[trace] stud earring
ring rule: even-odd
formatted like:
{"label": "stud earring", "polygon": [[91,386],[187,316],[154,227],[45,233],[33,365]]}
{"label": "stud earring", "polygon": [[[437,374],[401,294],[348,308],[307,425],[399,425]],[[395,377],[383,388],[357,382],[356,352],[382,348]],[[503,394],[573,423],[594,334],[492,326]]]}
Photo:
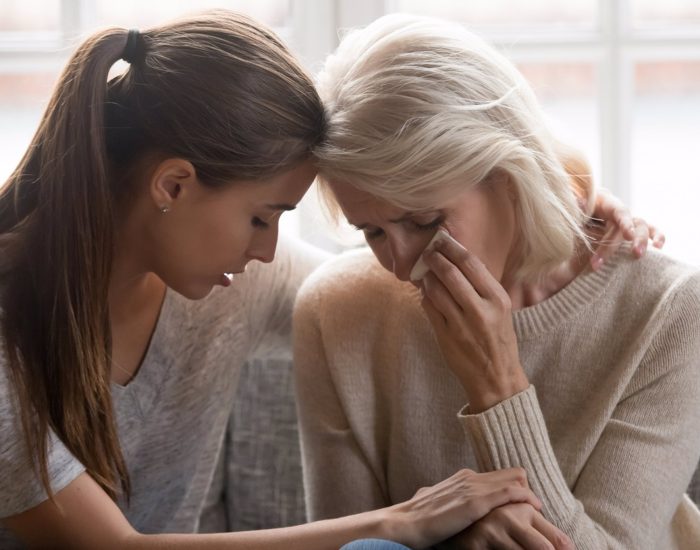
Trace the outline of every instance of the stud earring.
{"label": "stud earring", "polygon": [[167,213],[171,209],[166,205],[164,205],[160,207],[160,212],[163,214]]}

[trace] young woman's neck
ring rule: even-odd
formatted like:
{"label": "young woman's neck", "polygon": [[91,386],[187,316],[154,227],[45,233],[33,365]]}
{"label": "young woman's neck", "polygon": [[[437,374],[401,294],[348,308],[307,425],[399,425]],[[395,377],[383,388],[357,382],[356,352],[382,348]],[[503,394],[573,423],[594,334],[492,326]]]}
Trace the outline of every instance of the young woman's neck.
{"label": "young woman's neck", "polygon": [[126,322],[144,308],[152,308],[154,303],[159,303],[165,291],[165,285],[159,277],[150,270],[145,258],[146,254],[141,249],[143,239],[138,238],[140,231],[136,224],[127,222],[124,226],[117,230],[115,248],[111,273],[108,298],[112,323]]}

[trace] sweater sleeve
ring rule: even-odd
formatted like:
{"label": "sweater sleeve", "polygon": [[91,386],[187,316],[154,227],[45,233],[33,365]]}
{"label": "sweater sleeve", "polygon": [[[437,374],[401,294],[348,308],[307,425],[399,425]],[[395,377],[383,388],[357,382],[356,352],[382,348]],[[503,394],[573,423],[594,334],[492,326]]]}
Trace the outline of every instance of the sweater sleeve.
{"label": "sweater sleeve", "polygon": [[661,326],[613,413],[573,487],[567,486],[551,446],[545,422],[533,387],[480,414],[470,415],[460,412],[460,420],[474,447],[480,467],[485,471],[518,466],[525,468],[532,488],[543,501],[545,516],[570,536],[579,550],[607,549],[652,548],[652,543],[671,521],[700,457],[700,379],[698,372],[700,361],[700,279],[696,276],[686,281],[669,301]]}
{"label": "sweater sleeve", "polygon": [[369,460],[356,440],[340,399],[325,354],[320,318],[325,313],[318,293],[308,286],[301,291],[296,305],[294,317],[294,366],[307,514],[309,521],[333,518],[388,506],[379,481],[370,464]]}

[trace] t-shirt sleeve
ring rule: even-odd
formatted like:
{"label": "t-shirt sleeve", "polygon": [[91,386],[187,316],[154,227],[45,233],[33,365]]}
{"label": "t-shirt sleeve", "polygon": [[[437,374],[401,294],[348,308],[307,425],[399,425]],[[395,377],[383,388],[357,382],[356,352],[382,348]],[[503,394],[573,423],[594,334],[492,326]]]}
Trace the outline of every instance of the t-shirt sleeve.
{"label": "t-shirt sleeve", "polygon": [[[7,365],[4,355],[0,355],[0,518],[10,517],[36,506],[48,498],[34,465],[28,453],[22,429],[17,403],[8,378]],[[83,466],[68,450],[53,432],[50,432],[48,450],[48,471],[50,483],[55,494],[85,471]]]}

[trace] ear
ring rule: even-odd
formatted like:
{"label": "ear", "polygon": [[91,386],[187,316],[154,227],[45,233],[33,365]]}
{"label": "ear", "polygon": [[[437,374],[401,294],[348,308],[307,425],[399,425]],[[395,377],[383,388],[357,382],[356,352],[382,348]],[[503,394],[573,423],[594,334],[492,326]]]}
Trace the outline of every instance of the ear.
{"label": "ear", "polygon": [[199,184],[194,166],[189,161],[179,158],[169,158],[160,162],[152,173],[149,185],[149,192],[156,208],[170,210],[194,192]]}

